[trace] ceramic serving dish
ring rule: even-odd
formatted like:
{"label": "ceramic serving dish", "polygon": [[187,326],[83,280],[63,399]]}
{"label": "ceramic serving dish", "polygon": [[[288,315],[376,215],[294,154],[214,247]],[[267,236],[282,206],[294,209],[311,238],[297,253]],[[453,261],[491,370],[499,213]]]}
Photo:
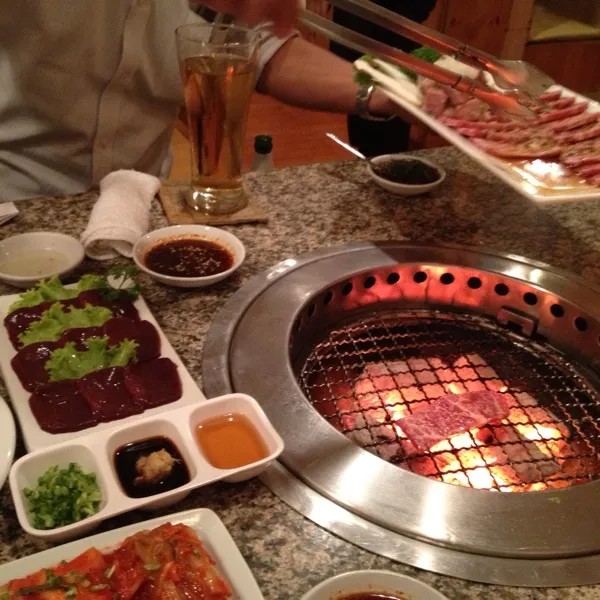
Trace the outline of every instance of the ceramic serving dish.
{"label": "ceramic serving dish", "polygon": [[194,509],[149,520],[109,531],[76,541],[0,565],[0,587],[12,579],[25,577],[30,574],[45,568],[50,568],[63,560],[69,561],[90,548],[96,548],[102,551],[107,551],[123,542],[126,538],[138,532],[155,528],[167,523],[185,525],[193,529],[206,549],[214,559],[218,568],[232,589],[232,600],[263,600],[263,596],[248,566],[231,536],[222,522],[213,511],[206,509]]}
{"label": "ceramic serving dish", "polygon": [[379,594],[384,597],[388,596],[400,600],[448,600],[446,596],[418,580],[399,573],[379,570],[363,570],[341,574],[324,581],[304,595],[301,600],[342,600],[349,595],[363,593]]}
{"label": "ceramic serving dish", "polygon": [[[199,225],[176,225],[155,230],[142,237],[135,245],[133,249],[133,257],[136,264],[140,269],[161,283],[175,287],[192,288],[204,288],[215,284],[227,278],[239,268],[245,259],[245,248],[241,241],[234,235],[224,230],[214,227]],[[145,255],[153,247],[162,242],[183,237],[195,237],[215,243],[230,252],[233,257],[233,263],[230,268],[217,274],[201,277],[180,277],[162,274],[152,270],[145,263]]]}
{"label": "ceramic serving dish", "polygon": [[76,238],[57,232],[45,232],[41,231],[21,234],[0,241],[0,280],[18,288],[27,288],[32,286],[41,279],[56,275],[61,277],[69,274],[83,261],[85,253],[82,245]]}
{"label": "ceramic serving dish", "polygon": [[[419,195],[427,193],[439,187],[445,179],[446,173],[443,169],[434,163],[424,158],[417,156],[405,154],[388,154],[375,157],[370,160],[367,168],[370,176],[377,185],[389,192],[406,197]],[[406,160],[416,160],[429,166],[434,168],[439,173],[439,177],[436,181],[426,184],[415,185],[399,183],[391,181],[380,176],[373,170],[372,165],[376,165],[384,163],[391,160],[397,161]]]}
{"label": "ceramic serving dish", "polygon": [[[137,418],[135,423],[103,431],[26,455],[14,463],[10,473],[10,487],[18,518],[22,528],[29,534],[48,541],[55,542],[82,536],[106,519],[128,511],[140,508],[160,509],[179,501],[193,489],[221,480],[232,482],[242,481],[256,476],[268,467],[283,451],[283,442],[258,403],[252,398],[243,394],[231,394],[147,418]],[[102,497],[100,508],[96,514],[73,524],[49,530],[38,529],[32,525],[23,489],[35,487],[39,477],[50,467],[55,465],[65,469],[72,462],[78,463],[84,471],[96,473]],[[189,473],[189,482],[175,489],[151,496],[136,498],[128,496],[121,485],[114,462],[115,451],[125,445],[157,436],[165,436],[176,446],[186,465]],[[262,440],[268,453],[264,459],[233,469],[218,469],[211,465],[200,448],[194,436],[194,431],[198,424],[214,417],[226,415],[233,413],[242,414],[251,422]]]}
{"label": "ceramic serving dish", "polygon": [[[24,389],[12,367],[11,361],[17,352],[10,342],[5,325],[0,327],[0,370],[7,387],[13,407],[20,424],[27,450],[31,451],[57,444],[83,436],[137,422],[141,416],[135,415],[116,421],[101,423],[93,427],[74,432],[57,434],[49,433],[41,429],[30,408],[29,401],[31,393]],[[142,296],[135,300],[134,305],[138,311],[141,320],[149,321],[157,330],[160,340],[160,355],[169,359],[176,364],[182,387],[182,395],[178,401],[144,411],[143,416],[156,415],[189,404],[195,404],[204,400],[205,398],[150,311]],[[4,319],[10,307],[20,296],[16,295],[0,296],[0,319]]]}

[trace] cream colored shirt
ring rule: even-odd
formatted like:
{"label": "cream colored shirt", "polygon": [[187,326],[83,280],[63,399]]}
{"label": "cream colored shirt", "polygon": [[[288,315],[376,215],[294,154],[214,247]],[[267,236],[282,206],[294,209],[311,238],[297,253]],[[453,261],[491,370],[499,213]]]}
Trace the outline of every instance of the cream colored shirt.
{"label": "cream colored shirt", "polygon": [[[201,19],[188,8],[186,0],[0,0],[0,202],[49,195],[66,195],[87,191],[114,169],[130,168],[160,176],[167,157],[175,118],[183,99],[173,31],[180,25]],[[264,33],[260,69],[279,48],[283,41]]]}

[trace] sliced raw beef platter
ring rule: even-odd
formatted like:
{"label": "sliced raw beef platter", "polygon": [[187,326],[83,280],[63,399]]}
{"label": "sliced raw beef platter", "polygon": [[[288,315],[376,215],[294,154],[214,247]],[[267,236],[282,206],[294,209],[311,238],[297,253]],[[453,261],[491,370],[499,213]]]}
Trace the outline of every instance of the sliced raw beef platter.
{"label": "sliced raw beef platter", "polygon": [[[600,187],[600,112],[590,111],[590,102],[577,100],[572,96],[565,95],[560,91],[548,93],[539,97],[546,107],[531,106],[536,115],[524,120],[514,120],[496,115],[482,103],[472,99],[461,102],[462,98],[449,94],[440,97],[440,89],[432,86],[422,87],[425,97],[423,106],[430,109],[430,114],[438,119],[443,124],[453,129],[486,153],[502,159],[515,160],[533,160],[540,159],[558,163],[590,186]],[[430,93],[435,93],[436,102],[427,98]]]}
{"label": "sliced raw beef platter", "polygon": [[[494,109],[484,102],[465,93],[393,66],[374,57],[365,56],[355,62],[358,81],[375,81],[390,98],[430,128],[521,194],[536,201],[551,202],[596,199],[600,198],[600,104],[559,85],[555,85],[537,98],[529,100],[530,116],[514,117]],[[494,88],[494,82],[490,75],[427,48],[420,48],[412,52],[415,56],[462,77],[467,77]]]}
{"label": "sliced raw beef platter", "polygon": [[[4,373],[10,368],[13,375],[6,379],[18,414],[23,414],[23,404],[27,403],[31,415],[42,431],[53,435],[77,432],[102,424],[126,418],[180,400],[184,392],[180,375],[189,376],[166,340],[159,331],[145,304],[129,292],[110,287],[105,277],[85,276],[77,285],[64,287],[57,278],[40,282],[37,287],[18,296],[2,298],[3,304],[5,339],[1,360]],[[146,318],[142,318],[136,305],[142,307]],[[166,349],[168,356],[160,355]]]}

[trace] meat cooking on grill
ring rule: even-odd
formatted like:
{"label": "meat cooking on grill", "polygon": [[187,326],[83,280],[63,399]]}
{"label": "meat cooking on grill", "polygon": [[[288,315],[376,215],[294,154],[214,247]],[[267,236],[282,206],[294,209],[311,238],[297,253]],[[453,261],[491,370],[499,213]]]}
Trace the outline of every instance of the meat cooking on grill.
{"label": "meat cooking on grill", "polygon": [[482,427],[493,421],[501,420],[509,415],[509,404],[503,394],[491,391],[477,391],[460,394],[451,394],[440,397],[425,408],[409,416],[398,420],[397,424],[408,438],[419,451],[425,451],[440,442],[454,435],[473,429]]}

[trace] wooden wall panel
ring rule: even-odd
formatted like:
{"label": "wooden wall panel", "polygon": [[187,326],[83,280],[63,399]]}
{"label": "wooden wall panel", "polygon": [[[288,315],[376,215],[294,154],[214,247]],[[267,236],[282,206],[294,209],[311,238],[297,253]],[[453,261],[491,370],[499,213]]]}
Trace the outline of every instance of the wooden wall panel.
{"label": "wooden wall panel", "polygon": [[510,18],[514,1],[518,2],[520,0],[447,0],[446,17],[444,30],[448,35],[471,45],[499,56],[503,48],[505,36]]}
{"label": "wooden wall panel", "polygon": [[538,44],[529,44],[525,51],[525,59],[546,72],[558,82],[581,93],[591,93],[600,91],[600,41],[549,42]]}

